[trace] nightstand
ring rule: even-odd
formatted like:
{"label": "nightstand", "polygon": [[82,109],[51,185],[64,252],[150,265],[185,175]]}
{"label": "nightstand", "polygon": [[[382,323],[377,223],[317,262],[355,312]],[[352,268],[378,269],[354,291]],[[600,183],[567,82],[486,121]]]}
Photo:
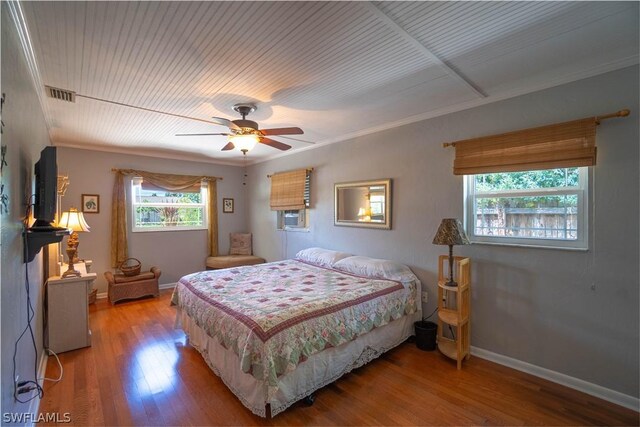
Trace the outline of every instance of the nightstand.
{"label": "nightstand", "polygon": [[97,276],[96,273],[88,273],[78,277],[70,277],[62,279],[58,276],[51,277],[47,282],[46,305],[46,331],[45,336],[47,340],[45,346],[56,353],[64,352],[91,345],[91,332],[89,326],[89,313],[87,301],[90,290]]}
{"label": "nightstand", "polygon": [[[75,269],[81,273],[84,277],[87,274],[91,273],[92,264],[92,260],[82,260],[75,264],[74,265]],[[97,290],[93,286],[93,281],[89,288],[88,300],[88,304],[95,304],[97,295]],[[68,263],[59,263],[60,271],[63,272],[68,269]]]}

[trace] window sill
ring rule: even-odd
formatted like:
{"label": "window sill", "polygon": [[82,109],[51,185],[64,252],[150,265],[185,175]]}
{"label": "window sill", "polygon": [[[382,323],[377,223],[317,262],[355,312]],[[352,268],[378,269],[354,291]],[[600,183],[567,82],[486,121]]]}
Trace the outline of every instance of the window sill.
{"label": "window sill", "polygon": [[138,229],[132,229],[131,231],[134,233],[139,233],[160,232],[165,232],[188,231],[198,231],[207,230],[207,227],[189,227],[179,228],[169,227],[167,228],[160,228]]}
{"label": "window sill", "polygon": [[310,232],[310,229],[308,228],[283,228],[281,229],[277,229],[277,231],[294,232],[299,232],[306,233]]}
{"label": "window sill", "polygon": [[519,243],[493,242],[475,241],[471,241],[472,245],[502,246],[507,247],[515,247],[535,249],[546,249],[567,251],[582,252],[588,252],[589,248],[571,247],[553,246],[539,245],[535,245]]}

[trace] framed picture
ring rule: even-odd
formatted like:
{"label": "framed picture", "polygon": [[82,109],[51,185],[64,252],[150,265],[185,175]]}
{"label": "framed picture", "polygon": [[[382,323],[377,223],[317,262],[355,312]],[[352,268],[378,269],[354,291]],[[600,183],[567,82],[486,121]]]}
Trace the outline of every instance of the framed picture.
{"label": "framed picture", "polygon": [[99,213],[99,195],[91,194],[82,194],[82,213]]}
{"label": "framed picture", "polygon": [[234,199],[232,198],[223,198],[223,213],[234,213]]}

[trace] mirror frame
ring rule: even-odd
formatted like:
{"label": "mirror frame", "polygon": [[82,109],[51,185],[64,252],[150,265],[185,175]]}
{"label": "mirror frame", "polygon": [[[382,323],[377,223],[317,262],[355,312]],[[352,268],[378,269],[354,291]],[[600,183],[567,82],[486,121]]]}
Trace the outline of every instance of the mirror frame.
{"label": "mirror frame", "polygon": [[[334,226],[342,226],[368,228],[383,229],[391,229],[391,215],[392,193],[392,180],[390,179],[383,179],[363,181],[338,183],[334,184]],[[385,208],[384,212],[385,218],[385,222],[381,223],[375,222],[351,221],[338,218],[339,208],[339,199],[338,194],[340,189],[363,187],[369,187],[373,185],[381,185],[385,186]]]}

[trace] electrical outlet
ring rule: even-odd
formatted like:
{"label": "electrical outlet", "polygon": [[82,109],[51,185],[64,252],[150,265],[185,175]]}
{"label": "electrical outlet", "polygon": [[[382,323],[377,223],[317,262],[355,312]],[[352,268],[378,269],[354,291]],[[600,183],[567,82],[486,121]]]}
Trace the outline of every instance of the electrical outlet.
{"label": "electrical outlet", "polygon": [[421,298],[423,303],[428,303],[428,293],[426,292],[422,292],[422,294]]}

